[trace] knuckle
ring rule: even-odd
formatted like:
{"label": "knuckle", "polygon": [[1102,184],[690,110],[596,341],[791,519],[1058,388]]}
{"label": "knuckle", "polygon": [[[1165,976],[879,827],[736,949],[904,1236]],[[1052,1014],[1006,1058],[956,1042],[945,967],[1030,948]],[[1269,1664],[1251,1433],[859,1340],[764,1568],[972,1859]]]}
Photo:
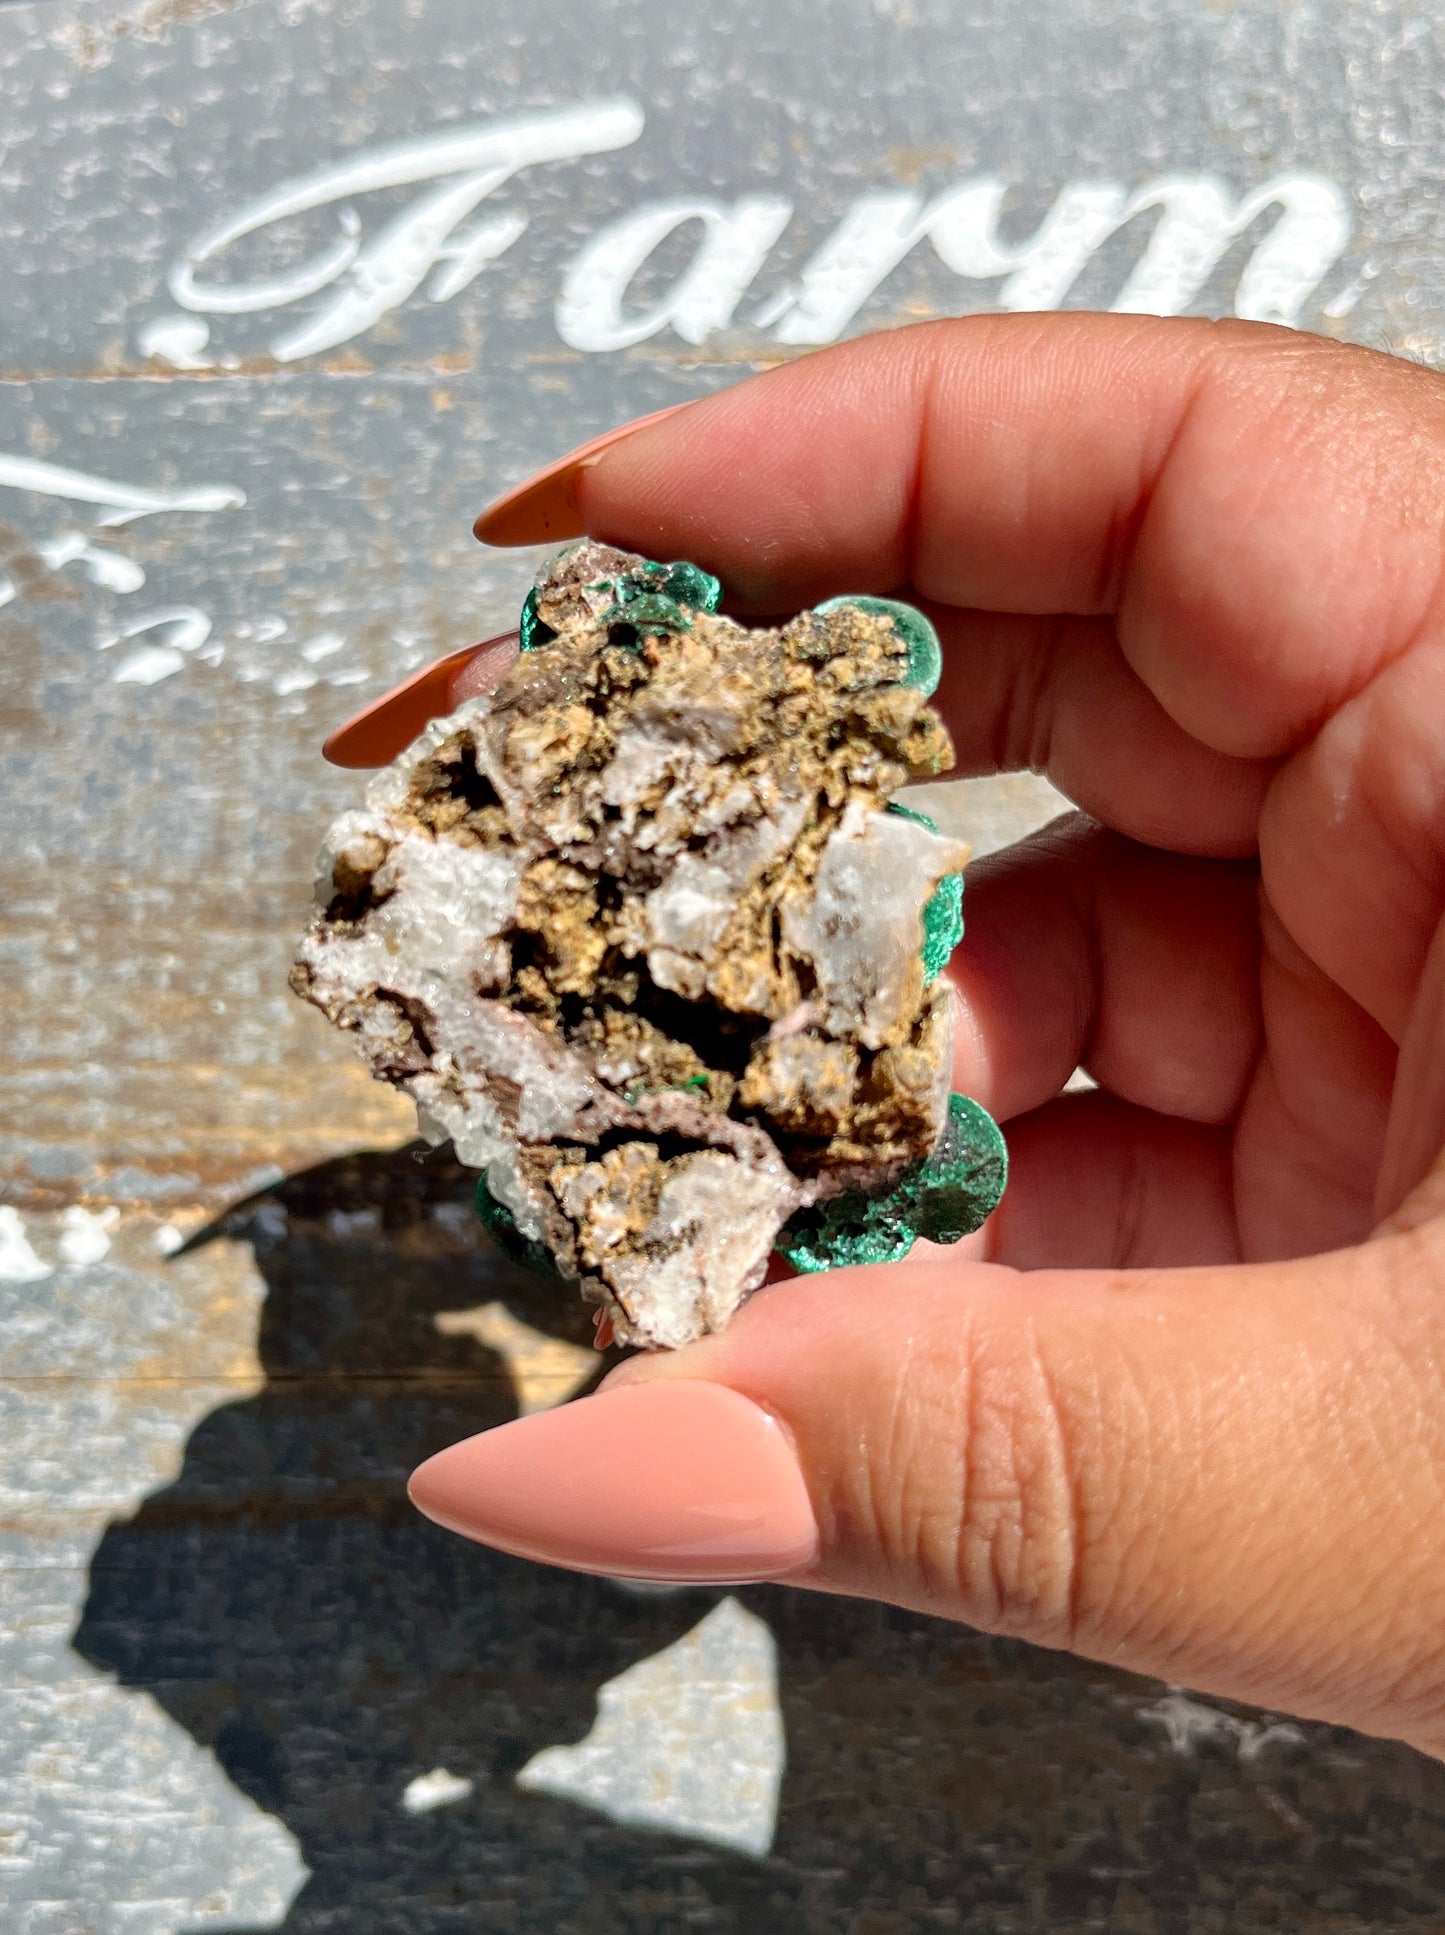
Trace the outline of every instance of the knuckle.
{"label": "knuckle", "polygon": [[958,1590],[972,1622],[1056,1647],[1073,1648],[1106,1617],[1116,1567],[1110,1556],[1117,1548],[1117,1510],[1104,1496],[1111,1461],[1101,1439],[1097,1386],[1087,1367],[1072,1365],[1062,1378],[1026,1330],[1014,1333],[1002,1348],[982,1348],[973,1367],[961,1462],[962,1483],[952,1562]]}
{"label": "knuckle", "polygon": [[959,1573],[970,1603],[978,1605],[989,1623],[1068,1644],[1074,1625],[1079,1537],[1069,1452],[1051,1381],[1037,1352],[1010,1354],[1002,1361],[981,1363],[970,1409],[963,1511],[959,1528]]}
{"label": "knuckle", "polygon": [[962,1311],[952,1295],[893,1347],[898,1353],[883,1391],[875,1375],[865,1400],[842,1406],[847,1452],[825,1518],[837,1574],[875,1596],[1055,1648],[1105,1650],[1147,1597],[1154,1523],[1143,1494],[1155,1485],[1157,1402],[1085,1325],[1061,1324],[1057,1307],[1031,1323],[1011,1296],[994,1311]]}

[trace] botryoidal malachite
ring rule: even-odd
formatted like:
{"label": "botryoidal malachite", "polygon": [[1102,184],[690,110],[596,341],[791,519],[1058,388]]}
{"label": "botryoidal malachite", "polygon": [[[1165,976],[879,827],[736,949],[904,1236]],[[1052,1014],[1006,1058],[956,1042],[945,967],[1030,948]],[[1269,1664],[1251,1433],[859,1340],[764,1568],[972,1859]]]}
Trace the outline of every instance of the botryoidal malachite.
{"label": "botryoidal malachite", "polygon": [[810,1273],[852,1265],[900,1261],[919,1239],[951,1245],[980,1227],[1001,1200],[1007,1182],[1008,1160],[1004,1137],[990,1115],[972,1100],[954,1092],[949,1099],[947,1126],[935,1152],[910,1170],[885,1194],[871,1198],[851,1193],[796,1213],[780,1234],[776,1247],[799,1272]]}

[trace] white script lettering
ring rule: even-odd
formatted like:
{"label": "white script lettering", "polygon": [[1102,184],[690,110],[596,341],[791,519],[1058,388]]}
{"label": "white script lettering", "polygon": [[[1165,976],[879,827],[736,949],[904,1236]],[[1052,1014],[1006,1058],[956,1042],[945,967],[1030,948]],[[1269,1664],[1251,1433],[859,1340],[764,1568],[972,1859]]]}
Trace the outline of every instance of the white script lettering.
{"label": "white script lettering", "polygon": [[[930,195],[906,188],[860,194],[805,264],[795,286],[770,296],[749,325],[790,346],[836,341],[908,255],[926,240],[945,269],[970,282],[996,283],[990,305],[1010,312],[1058,309],[1101,247],[1139,223],[1138,253],[1111,307],[1120,312],[1178,314],[1196,302],[1234,244],[1243,256],[1232,305],[1237,316],[1294,326],[1351,239],[1350,205],[1341,187],[1318,173],[1294,169],[1241,192],[1210,173],[1166,173],[1135,188],[1116,180],[1067,181],[1031,234],[1011,240],[1002,228],[1009,183],[999,174],[981,174]],[[424,285],[431,302],[449,302],[525,233],[527,215],[507,207],[473,219],[478,204],[526,167],[626,148],[644,131],[644,112],[633,100],[617,99],[512,116],[377,147],[283,182],[198,237],[169,272],[168,287],[185,314],[152,318],[137,331],[141,352],[190,371],[214,366],[202,317],[279,309],[321,295],[320,305],[271,341],[270,352],[283,363],[316,354],[360,336]],[[592,354],[626,349],[668,330],[695,346],[729,326],[793,215],[792,204],[777,193],[751,193],[732,199],[688,194],[645,202],[594,233],[565,268],[555,314],[557,332],[569,347]],[[285,272],[250,281],[203,280],[201,272],[238,242],[279,222],[336,203],[338,232],[331,242]],[[690,223],[702,226],[686,266],[659,298],[627,308],[627,291],[655,250]],[[367,238],[351,197],[419,183],[427,189]]]}
{"label": "white script lettering", "polygon": [[1339,187],[1320,176],[1302,172],[1280,176],[1235,201],[1225,183],[1212,176],[1167,175],[1130,194],[1117,182],[1068,183],[1031,238],[1013,245],[999,240],[998,219],[1007,184],[997,177],[982,177],[944,192],[929,203],[913,190],[871,194],[856,201],[802,273],[800,292],[775,333],[786,344],[816,344],[834,341],[880,284],[917,244],[928,238],[947,268],[972,280],[1005,277],[996,302],[1007,311],[1057,309],[1095,250],[1136,216],[1157,209],[1163,212],[1113,308],[1126,313],[1178,314],[1195,297],[1231,242],[1273,206],[1281,213],[1250,254],[1236,289],[1235,312],[1242,317],[1295,325],[1308,298],[1348,244],[1349,213]]}
{"label": "white script lettering", "polygon": [[[0,452],[0,486],[102,507],[105,513],[95,521],[103,528],[114,528],[145,517],[173,511],[210,512],[239,508],[247,502],[243,491],[230,485],[178,486],[160,490],[117,482],[53,464]],[[62,532],[37,544],[35,554],[48,571],[56,572],[71,564],[80,564],[92,583],[122,596],[136,592],[147,582],[144,568],[123,554],[90,542],[82,533]],[[128,637],[157,624],[173,628],[174,636],[159,652],[192,651],[204,644],[212,626],[208,616],[192,607],[175,607],[140,621],[116,637]],[[14,602],[21,593],[13,577],[0,574],[0,608]],[[124,679],[152,682],[133,669],[123,673]],[[101,640],[102,650],[115,639]]]}
{"label": "white script lettering", "polygon": [[[683,340],[696,345],[731,323],[736,307],[792,216],[792,203],[775,196],[751,196],[727,206],[711,199],[680,198],[646,205],[601,231],[580,251],[567,272],[556,311],[556,328],[563,341],[575,349],[597,352],[627,347],[652,336],[669,324]],[[667,236],[689,221],[702,221],[705,232],[688,268],[663,298],[649,308],[628,316],[622,307],[627,287],[649,256]]]}
{"label": "white script lettering", "polygon": [[111,481],[37,460],[0,452],[0,487],[9,487],[106,507],[107,514],[97,520],[102,527],[119,526],[139,518],[169,511],[210,512],[238,508],[246,503],[245,494],[237,488],[225,485],[181,487],[158,490]]}
{"label": "white script lettering", "polygon": [[[430,292],[434,301],[448,300],[519,237],[527,218],[509,213],[482,223],[460,237],[452,232],[483,198],[526,166],[616,149],[637,140],[645,124],[641,108],[625,99],[511,117],[379,148],[282,183],[196,240],[168,276],[169,293],[182,308],[213,313],[241,313],[283,306],[342,282],[334,297],[302,326],[278,338],[270,348],[279,361],[295,360],[353,339],[410,296],[435,264],[443,264]],[[327,248],[282,276],[235,285],[199,283],[196,272],[238,240],[281,220],[370,191],[436,180],[444,183],[414,203],[363,245],[359,216],[345,207],[339,213],[340,234]]]}

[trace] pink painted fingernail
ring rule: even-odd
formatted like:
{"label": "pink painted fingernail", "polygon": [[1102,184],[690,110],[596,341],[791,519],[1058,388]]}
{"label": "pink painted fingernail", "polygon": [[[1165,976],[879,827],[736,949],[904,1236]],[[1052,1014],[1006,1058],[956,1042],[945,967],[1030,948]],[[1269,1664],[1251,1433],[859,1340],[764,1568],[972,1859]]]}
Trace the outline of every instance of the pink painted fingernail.
{"label": "pink painted fingernail", "polygon": [[423,667],[336,728],[323,743],[323,755],[331,764],[354,769],[385,766],[412,742],[430,721],[452,710],[462,699],[488,687],[481,683],[468,690],[463,675],[481,656],[508,644],[515,650],[519,634],[511,632],[459,650]]}
{"label": "pink painted fingernail", "polygon": [[582,472],[609,447],[691,405],[697,399],[689,399],[611,429],[531,475],[485,508],[474,523],[474,534],[481,542],[495,546],[516,546],[559,541],[584,535],[579,486]]}
{"label": "pink painted fingernail", "polygon": [[671,1380],[628,1385],[512,1422],[444,1449],[412,1473],[409,1495],[423,1513],[448,1529],[515,1555],[583,1572],[658,1581],[737,1582],[785,1577],[806,1567],[816,1555],[819,1535],[802,1472],[787,1435],[770,1414],[726,1386],[700,1381]]}

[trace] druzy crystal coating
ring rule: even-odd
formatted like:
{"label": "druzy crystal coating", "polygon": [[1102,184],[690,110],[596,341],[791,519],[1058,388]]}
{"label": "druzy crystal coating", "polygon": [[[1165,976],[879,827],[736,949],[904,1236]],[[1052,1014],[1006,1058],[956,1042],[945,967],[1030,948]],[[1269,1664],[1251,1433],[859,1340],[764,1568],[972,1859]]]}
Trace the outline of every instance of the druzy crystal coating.
{"label": "druzy crystal coating", "polygon": [[577,1285],[599,1309],[602,1333],[648,1347],[673,1347],[721,1326],[764,1275],[775,1244],[805,1267],[901,1255],[916,1235],[951,1241],[988,1212],[1002,1183],[1002,1143],[975,1105],[949,1096],[951,996],[937,978],[959,933],[963,845],[891,798],[907,781],[935,778],[953,763],[946,731],[925,700],[927,622],[892,600],[841,599],[775,627],[744,627],[719,613],[719,581],[689,563],[658,563],[584,539],[542,569],[522,615],[522,654],[493,691],[434,721],[333,829],[319,871],[317,916],[300,949],[292,983],[356,1040],[374,1071],[414,1097],[422,1130],[481,1172],[477,1211],[507,1254]]}

